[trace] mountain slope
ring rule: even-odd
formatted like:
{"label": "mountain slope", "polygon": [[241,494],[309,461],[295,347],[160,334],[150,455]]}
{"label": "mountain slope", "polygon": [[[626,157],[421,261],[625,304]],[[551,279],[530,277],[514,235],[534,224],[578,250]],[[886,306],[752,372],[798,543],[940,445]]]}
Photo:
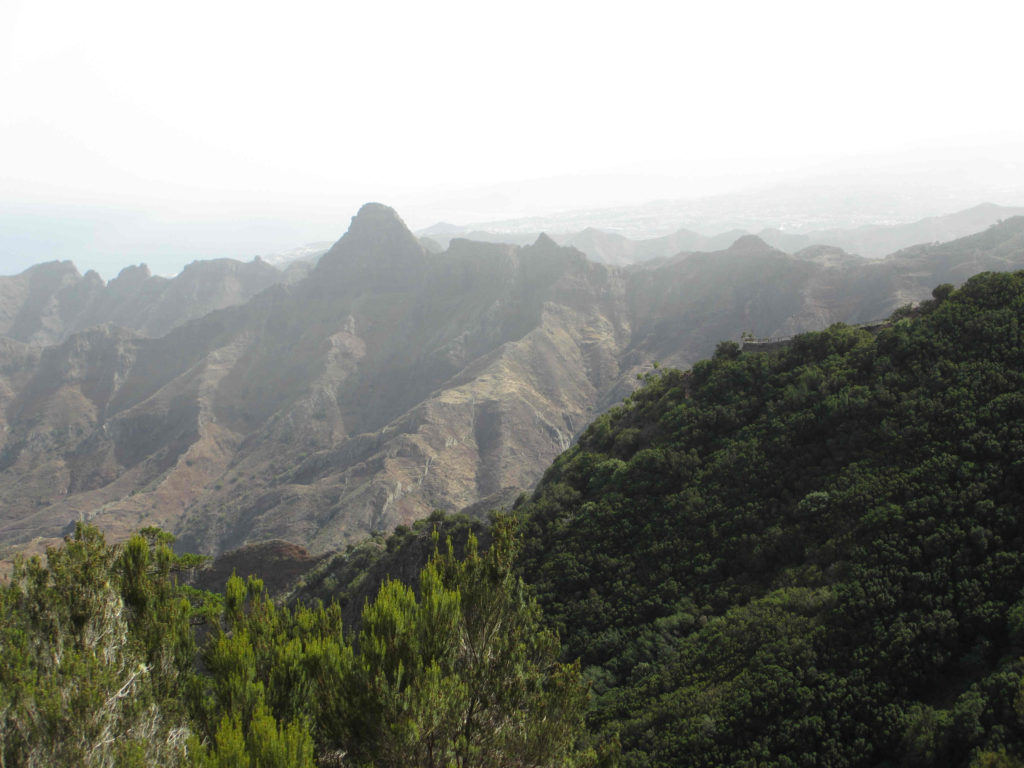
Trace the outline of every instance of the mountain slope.
{"label": "mountain slope", "polygon": [[[459,508],[488,496],[532,484],[539,466],[559,453],[594,412],[600,391],[618,374],[618,351],[627,336],[614,295],[622,290],[605,270],[544,240],[527,249],[451,247],[443,258],[428,258],[413,240],[401,241],[397,229],[374,244],[344,241],[321,261],[324,273],[296,293],[290,304],[310,328],[343,328],[327,337],[332,348],[327,357],[310,357],[304,364],[313,375],[303,392],[261,424],[238,424],[251,432],[235,456],[233,472],[250,476],[245,488],[209,495],[189,524],[184,542],[209,540],[211,529],[230,547],[253,535],[301,538],[318,550],[425,516],[435,507]],[[245,381],[263,381],[279,363],[281,350],[270,349],[246,361]],[[333,285],[332,269],[353,292],[317,297],[324,286]],[[385,263],[357,261],[362,253],[391,253]],[[254,525],[239,531],[235,515],[249,517]],[[268,465],[277,469],[273,483],[263,481]],[[314,322],[308,311],[322,299]],[[396,285],[396,270],[409,283]],[[603,304],[597,291],[609,294]]]}
{"label": "mountain slope", "polygon": [[[621,278],[544,238],[528,249],[453,247],[442,258],[428,256],[390,208],[368,205],[354,218],[352,227],[302,283],[265,292],[247,304],[216,312],[153,340],[109,329],[78,335],[49,350],[9,387],[19,391],[10,404],[5,466],[0,482],[10,496],[1,534],[8,542],[57,534],[82,513],[115,532],[125,532],[146,518],[183,532],[183,541],[211,552],[252,539],[281,537],[304,542],[318,551],[427,514],[436,506],[457,507],[528,484],[594,414],[598,397],[619,374],[618,355],[629,334],[620,312]],[[91,358],[114,358],[122,368],[107,373],[110,385],[93,390]],[[69,432],[54,414],[71,409],[78,420]]]}
{"label": "mountain slope", "polygon": [[598,694],[592,727],[621,734],[626,765],[967,765],[975,751],[1024,744],[1024,730],[1014,708],[1022,683],[1024,563],[1021,511],[1024,507],[1024,349],[1018,329],[1024,319],[1024,273],[979,275],[957,292],[942,286],[918,311],[874,333],[842,326],[799,337],[777,354],[744,354],[727,342],[689,373],[657,373],[622,406],[599,418],[549,470],[533,498],[517,511],[528,524],[524,567],[560,631],[569,659],[580,655]]}
{"label": "mountain slope", "polygon": [[921,247],[876,263],[821,248],[790,257],[754,237],[743,237],[726,250],[653,262],[624,270],[594,263],[545,237],[526,247],[453,240],[445,253],[428,253],[391,208],[371,203],[360,210],[346,233],[302,280],[272,286],[244,303],[214,311],[154,338],[104,324],[45,348],[7,338],[0,352],[0,402],[5,430],[0,436],[0,543],[20,546],[58,536],[80,517],[92,520],[116,537],[153,522],[179,534],[183,546],[211,553],[261,540],[287,539],[319,553],[428,515],[432,510],[507,504],[535,481],[593,417],[629,394],[654,360],[685,367],[709,355],[722,338],[786,335],[840,321],[869,321],[928,294],[930,285],[984,268],[1024,266],[1023,219],[1012,219],[972,238],[937,247]]}
{"label": "mountain slope", "polygon": [[999,206],[988,202],[968,209],[941,216],[933,216],[909,223],[892,225],[870,225],[849,229],[830,229],[813,231],[805,234],[781,233],[776,230],[762,232],[761,236],[769,242],[785,250],[795,250],[813,245],[831,245],[867,258],[879,258],[919,243],[944,243],[968,236],[1010,218],[1024,215],[1024,208]]}

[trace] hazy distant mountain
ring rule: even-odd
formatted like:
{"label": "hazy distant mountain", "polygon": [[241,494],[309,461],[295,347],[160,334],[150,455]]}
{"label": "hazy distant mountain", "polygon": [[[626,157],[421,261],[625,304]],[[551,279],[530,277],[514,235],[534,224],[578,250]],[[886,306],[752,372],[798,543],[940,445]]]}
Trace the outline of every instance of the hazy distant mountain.
{"label": "hazy distant mountain", "polygon": [[328,241],[312,243],[267,255],[261,257],[264,261],[276,267],[283,268],[296,262],[305,262],[314,263],[330,249],[332,243]]}
{"label": "hazy distant mountain", "polygon": [[455,239],[465,239],[480,242],[501,243],[515,245],[526,245],[535,241],[540,234],[540,230],[524,232],[494,232],[444,223],[440,223],[416,232],[421,239],[426,239],[446,249],[451,241]]}
{"label": "hazy distant mountain", "polygon": [[[789,254],[815,245],[829,245],[867,258],[877,258],[915,244],[947,241],[966,236],[1013,216],[1024,215],[1024,207],[1011,208],[989,204],[984,204],[948,215],[930,217],[906,224],[867,225],[850,229],[819,230],[801,233],[769,228],[760,230],[756,235],[771,245]],[[622,266],[686,252],[705,252],[725,249],[738,238],[751,232],[737,228],[712,236],[705,236],[685,228],[661,237],[634,239],[596,227],[590,227],[579,232],[550,234],[557,243],[575,247],[597,262]],[[500,222],[494,232],[442,223],[422,231],[444,246],[455,236],[483,242],[527,243],[535,240],[540,231],[524,232],[502,231]]]}
{"label": "hazy distant mountain", "polygon": [[878,258],[915,244],[945,242],[969,235],[1010,217],[1024,215],[1024,207],[1004,207],[988,203],[943,216],[933,216],[912,223],[891,225],[868,225],[852,229],[839,229],[815,231],[804,234],[782,232],[778,230],[765,230],[759,233],[760,237],[775,246],[791,252],[813,245],[831,245],[868,258]]}
{"label": "hazy distant mountain", "polygon": [[724,250],[746,233],[739,229],[709,237],[687,230],[680,230],[669,235],[642,240],[632,240],[616,234],[591,228],[572,235],[553,236],[559,243],[577,248],[595,261],[618,265],[627,265],[689,252]]}
{"label": "hazy distant mountain", "polygon": [[[82,515],[117,535],[154,522],[180,534],[184,545],[212,553],[250,541],[288,539],[318,552],[426,515],[434,508],[455,509],[508,499],[529,486],[596,413],[623,397],[653,360],[686,367],[742,332],[775,335],[882,317],[901,304],[927,297],[936,283],[960,280],[977,270],[1024,267],[1024,218],[1014,218],[971,237],[939,246],[920,246],[874,262],[821,246],[790,256],[751,235],[722,250],[650,261],[624,269],[594,263],[543,235],[528,247],[453,240],[444,253],[430,254],[390,208],[372,203],[362,208],[345,234],[298,283],[273,285],[245,302],[211,312],[154,338],[108,324],[67,336],[57,327],[73,304],[57,290],[38,291],[49,310],[5,315],[3,330],[35,328],[26,338],[39,340],[44,327],[61,342],[42,348],[7,333],[0,345],[0,543],[15,544],[55,537]],[[87,279],[46,264],[64,277],[71,291]],[[136,275],[143,288],[153,278]]]}
{"label": "hazy distant mountain", "polygon": [[[712,251],[726,248],[734,241],[746,233],[742,231],[734,231],[708,237],[686,230],[656,238],[637,240],[596,228],[589,228],[577,233],[556,233],[548,235],[559,245],[575,247],[593,261],[600,263],[621,266],[677,254],[688,251]],[[535,241],[542,232],[492,232],[457,228],[452,225],[441,225],[423,231],[433,233],[428,237],[445,246],[457,237],[473,241],[522,245]]]}
{"label": "hazy distant mountain", "polygon": [[998,200],[1017,205],[1024,205],[1024,187],[1019,183],[978,186],[965,177],[948,176],[940,179],[927,172],[904,175],[824,177],[763,187],[744,192],[698,197],[663,198],[640,204],[564,210],[546,215],[471,220],[468,230],[524,234],[529,232],[570,233],[593,227],[635,239],[651,239],[687,229],[708,235],[737,229],[755,233],[771,228],[800,233],[909,223],[975,205],[978,200]]}
{"label": "hazy distant mountain", "polygon": [[74,333],[108,322],[150,336],[161,336],[179,325],[217,309],[243,303],[264,289],[285,279],[285,274],[259,259],[245,263],[230,259],[193,262],[174,278],[155,277],[144,264],[123,269],[117,277],[105,284],[94,270],[81,275],[71,261],[52,262],[35,266],[15,276],[0,278],[0,333],[18,341],[33,344],[54,344]]}

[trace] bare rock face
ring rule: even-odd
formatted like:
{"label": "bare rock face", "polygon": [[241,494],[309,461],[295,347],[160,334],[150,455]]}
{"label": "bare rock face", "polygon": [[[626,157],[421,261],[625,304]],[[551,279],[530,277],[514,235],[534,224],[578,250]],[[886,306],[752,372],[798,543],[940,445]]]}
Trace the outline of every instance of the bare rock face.
{"label": "bare rock face", "polygon": [[[597,413],[622,399],[652,360],[686,367],[744,331],[766,336],[879,318],[910,299],[926,298],[934,285],[982,269],[1024,266],[1024,218],[955,243],[906,251],[877,263],[826,251],[790,256],[751,236],[718,253],[689,254],[624,270],[595,263],[544,236],[526,247],[454,239],[443,253],[428,253],[390,207],[369,203],[354,217],[349,231],[302,280],[272,285],[245,300],[259,282],[247,265],[199,262],[173,281],[159,282],[140,267],[128,270],[105,286],[65,265],[46,265],[0,283],[0,331],[0,545],[31,549],[58,538],[78,519],[92,520],[116,538],[153,523],[178,534],[182,547],[211,554],[270,539],[296,542],[316,554],[428,515],[435,508],[453,510],[509,498],[530,486]],[[174,302],[211,306],[235,301],[183,323],[159,309]],[[134,319],[141,331],[106,324],[69,334],[67,329],[106,313]]]}

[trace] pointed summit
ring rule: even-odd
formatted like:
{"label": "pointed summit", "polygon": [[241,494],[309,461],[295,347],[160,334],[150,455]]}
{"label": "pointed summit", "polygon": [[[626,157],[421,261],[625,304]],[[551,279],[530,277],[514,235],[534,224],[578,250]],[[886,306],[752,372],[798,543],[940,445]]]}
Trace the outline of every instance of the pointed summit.
{"label": "pointed summit", "polygon": [[371,248],[380,252],[382,256],[388,254],[413,258],[423,257],[423,250],[417,239],[410,231],[394,209],[379,203],[372,202],[363,205],[352,219],[348,231],[323,258],[327,260],[337,251],[350,251],[358,249]]}
{"label": "pointed summit", "polygon": [[740,255],[765,253],[774,251],[775,249],[757,235],[748,234],[740,237],[726,250],[727,253]]}
{"label": "pointed summit", "polygon": [[541,232],[533,245],[538,248],[557,248],[558,246],[556,242],[545,232]]}
{"label": "pointed summit", "polygon": [[425,264],[426,251],[392,207],[372,202],[363,205],[352,219],[348,231],[321,259],[311,275],[314,280],[334,280],[340,277],[347,281],[354,281],[364,288],[380,289],[388,285],[405,284],[418,277]]}
{"label": "pointed summit", "polygon": [[378,231],[393,229],[409,232],[405,224],[394,209],[380,203],[370,202],[363,205],[352,219],[347,235],[352,236],[359,236],[367,232]]}

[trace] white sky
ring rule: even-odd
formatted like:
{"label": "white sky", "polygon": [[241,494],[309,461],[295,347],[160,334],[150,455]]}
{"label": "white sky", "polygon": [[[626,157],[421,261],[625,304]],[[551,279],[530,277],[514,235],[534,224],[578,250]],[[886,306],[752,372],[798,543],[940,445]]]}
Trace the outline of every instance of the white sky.
{"label": "white sky", "polygon": [[341,235],[357,203],[372,199],[414,206],[479,185],[578,174],[678,177],[681,197],[725,178],[805,172],[856,156],[910,150],[1024,144],[1024,100],[1020,99],[1020,34],[1024,13],[1011,2],[716,2],[448,2],[187,0],[159,4],[129,0],[0,0],[0,210],[9,220],[38,218],[38,241],[25,229],[14,244],[0,236],[0,275],[68,250],[48,243],[44,231],[68,216],[68,232],[103,230],[102,246],[119,264],[131,263],[152,247],[139,220],[190,221],[188,238],[210,237],[206,249],[225,248],[242,221],[253,223],[257,234],[236,237],[247,248],[260,241],[294,245]]}

